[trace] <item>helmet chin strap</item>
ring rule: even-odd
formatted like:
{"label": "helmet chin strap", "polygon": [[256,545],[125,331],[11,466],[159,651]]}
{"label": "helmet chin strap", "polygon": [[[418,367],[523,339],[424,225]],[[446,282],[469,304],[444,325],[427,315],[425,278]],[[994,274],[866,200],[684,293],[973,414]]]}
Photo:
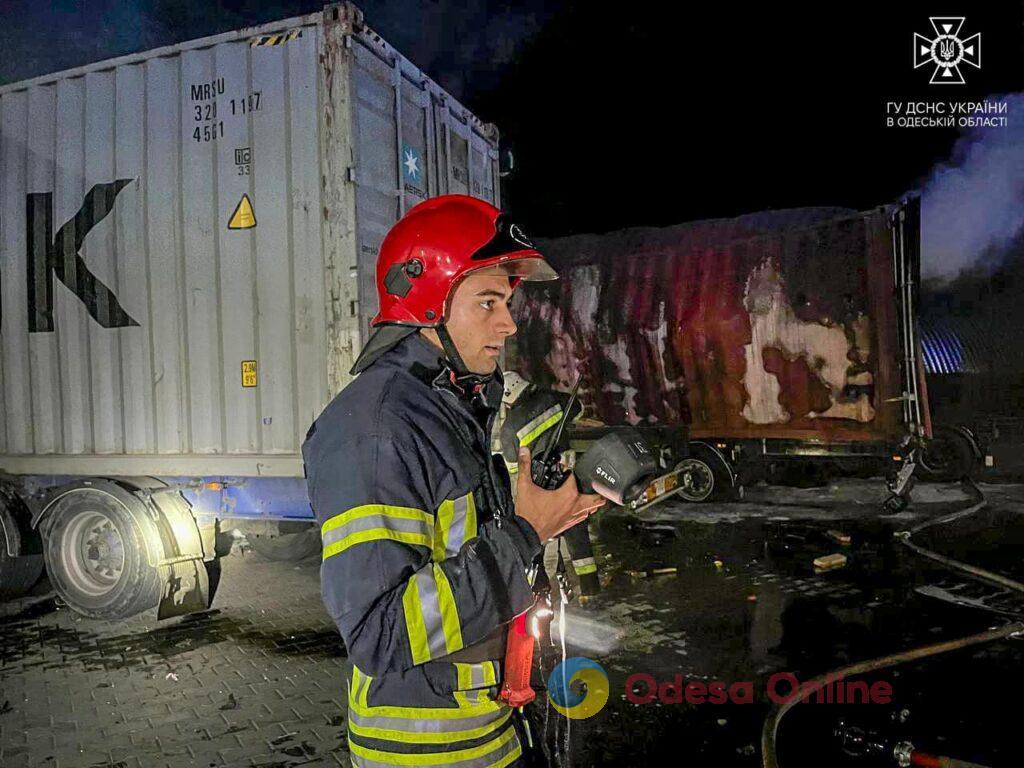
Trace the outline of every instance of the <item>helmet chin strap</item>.
{"label": "helmet chin strap", "polygon": [[444,323],[434,327],[447,358],[454,374],[454,383],[469,394],[472,394],[475,387],[487,383],[493,378],[494,374],[478,374],[469,370],[458,350]]}

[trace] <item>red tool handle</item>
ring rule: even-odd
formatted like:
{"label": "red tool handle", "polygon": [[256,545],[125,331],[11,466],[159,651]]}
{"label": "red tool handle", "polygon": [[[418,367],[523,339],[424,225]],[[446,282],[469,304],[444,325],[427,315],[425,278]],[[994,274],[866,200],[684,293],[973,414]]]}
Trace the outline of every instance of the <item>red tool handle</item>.
{"label": "red tool handle", "polygon": [[536,694],[530,685],[534,648],[534,639],[528,631],[527,621],[529,610],[515,617],[509,627],[507,638],[507,646],[504,664],[504,677],[499,699],[507,701],[510,706],[518,708],[535,700]]}

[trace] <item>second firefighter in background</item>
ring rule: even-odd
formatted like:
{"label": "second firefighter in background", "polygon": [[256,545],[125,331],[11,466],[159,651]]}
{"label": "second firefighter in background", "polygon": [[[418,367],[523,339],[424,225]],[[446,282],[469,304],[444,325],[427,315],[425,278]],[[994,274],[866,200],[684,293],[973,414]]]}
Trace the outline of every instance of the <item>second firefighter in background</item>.
{"label": "second firefighter in background", "polygon": [[[568,432],[563,430],[556,446],[552,444],[558,433],[558,427],[570,399],[568,394],[540,387],[529,382],[515,371],[504,372],[504,388],[500,418],[500,427],[494,447],[502,453],[507,468],[513,480],[513,490],[518,469],[518,455],[520,447],[529,447],[535,459],[551,450],[556,457],[564,454],[569,448]],[[585,520],[547,544],[545,550],[544,563],[553,584],[557,573],[566,561],[570,564],[578,586],[580,596],[585,600],[600,592],[599,574],[590,535],[590,522]],[[567,418],[570,424],[580,416],[583,407],[576,399]]]}

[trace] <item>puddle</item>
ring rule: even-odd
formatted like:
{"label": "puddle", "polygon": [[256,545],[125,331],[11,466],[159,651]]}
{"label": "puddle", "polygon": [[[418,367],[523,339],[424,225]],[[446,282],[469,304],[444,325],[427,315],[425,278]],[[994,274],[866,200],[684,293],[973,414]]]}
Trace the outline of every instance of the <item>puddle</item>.
{"label": "puddle", "polygon": [[[955,500],[915,506],[907,515],[887,519],[839,509],[826,518],[790,514],[791,506],[710,526],[705,518],[678,514],[668,505],[647,525],[621,515],[602,520],[599,552],[612,583],[583,614],[582,637],[573,637],[573,613],[568,614],[567,653],[596,659],[608,672],[611,696],[599,715],[570,723],[571,750],[560,766],[620,765],[627,754],[631,764],[760,765],[760,731],[769,706],[767,692],[770,675],[789,671],[802,681],[847,664],[978,632],[1006,622],[1005,615],[952,604],[917,593],[916,587],[950,580],[949,573],[911,555],[893,541],[892,533],[924,518],[947,513],[965,505],[960,493]],[[881,741],[910,739],[922,749],[991,766],[1020,764],[1019,758],[1009,760],[1012,708],[999,706],[1000,692],[1024,683],[1021,640],[929,660],[868,679],[890,682],[894,692],[890,704],[798,705],[785,719],[779,735],[781,764],[787,768],[806,765],[889,765],[845,753],[836,727],[876,732]],[[934,533],[946,553],[1021,579],[1024,518],[1017,511],[993,508],[967,526]],[[754,693],[751,703],[632,703],[626,699],[626,679],[642,672],[663,683],[680,674],[682,682],[750,682]],[[835,552],[847,555],[846,567],[816,574],[813,559]],[[594,638],[618,638],[613,648],[599,647]],[[827,531],[838,530],[851,538],[845,546]],[[656,569],[674,569],[669,575],[651,575]],[[548,740],[556,738],[549,717]]]}

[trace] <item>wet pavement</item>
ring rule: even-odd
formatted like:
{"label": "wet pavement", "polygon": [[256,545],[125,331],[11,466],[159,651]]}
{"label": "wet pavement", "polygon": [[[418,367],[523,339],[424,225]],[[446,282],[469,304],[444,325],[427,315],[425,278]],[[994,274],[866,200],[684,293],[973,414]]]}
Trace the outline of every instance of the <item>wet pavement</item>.
{"label": "wet pavement", "polygon": [[[609,703],[591,719],[569,721],[546,706],[539,709],[549,743],[561,766],[652,765],[760,766],[760,736],[771,675],[787,671],[803,681],[842,665],[984,630],[1024,616],[1024,599],[941,569],[898,546],[892,532],[970,505],[973,499],[958,486],[919,486],[913,507],[895,516],[879,516],[884,493],[878,481],[850,480],[816,489],[753,488],[742,503],[729,505],[656,504],[637,518],[602,512],[598,552],[608,587],[584,609],[572,604],[566,614],[567,653],[597,660],[609,674]],[[44,596],[0,609],[0,766],[253,766],[348,765],[344,728],[344,652],[320,604],[317,559],[296,565],[268,562],[251,553],[227,557],[214,611],[159,623],[147,616],[110,624],[82,619]],[[844,753],[836,729],[845,734],[847,751],[858,752],[855,741],[912,742],[920,749],[995,767],[1024,765],[1014,734],[1024,674],[1024,642],[1012,639],[874,673],[868,680],[891,685],[890,703],[796,705],[779,729],[780,765],[892,766],[893,759]],[[922,544],[1021,580],[1020,554],[1024,536],[1024,486],[983,486],[989,505],[970,518],[930,529],[914,539]],[[732,703],[676,703],[672,688],[678,674],[680,682],[739,684]],[[665,702],[633,703],[626,698],[626,680],[639,672],[632,698],[644,695],[649,678],[664,683]],[[834,552],[846,555],[846,566],[817,574],[811,561]]]}
{"label": "wet pavement", "polygon": [[0,614],[0,766],[155,768],[159,766],[261,766],[265,768],[348,765],[344,721],[343,649],[320,601],[317,559],[299,565],[268,562],[250,553],[226,557],[220,588],[211,611],[158,623],[154,617],[140,616],[122,622],[93,622],[56,605],[52,597],[6,607],[7,615]]}
{"label": "wet pavement", "polygon": [[[549,737],[561,747],[563,765],[592,766],[632,764],[761,765],[760,738],[772,675],[787,671],[803,682],[848,664],[978,632],[1024,617],[1024,596],[975,582],[915,557],[894,541],[892,533],[971,505],[974,499],[957,485],[918,487],[912,507],[888,518],[876,512],[885,494],[876,481],[848,481],[818,489],[754,488],[740,505],[665,505],[650,507],[639,522],[609,516],[601,523],[601,551],[611,583],[594,606],[568,611],[567,653],[595,658],[609,672],[611,698],[596,717],[571,723],[566,753],[564,719],[548,717]],[[862,730],[891,745],[907,739],[921,750],[993,766],[1024,766],[1024,752],[1013,737],[1020,706],[1016,696],[1024,685],[1024,640],[1005,641],[881,671],[864,680],[888,682],[892,689],[890,704],[798,704],[781,724],[778,745],[780,765],[895,766],[893,758],[847,754],[835,733]],[[937,551],[1020,579],[1024,534],[1024,487],[983,486],[988,505],[969,518],[921,532],[914,540]],[[677,703],[672,697],[636,704],[626,698],[627,678],[643,672],[660,682],[748,683],[749,704],[738,687],[735,703]],[[813,559],[838,552],[847,556],[845,567],[816,574]],[[969,607],[938,599],[935,595],[974,603]],[[636,681],[635,693],[646,694],[649,683]],[[780,682],[775,690],[784,696],[789,684]]]}

